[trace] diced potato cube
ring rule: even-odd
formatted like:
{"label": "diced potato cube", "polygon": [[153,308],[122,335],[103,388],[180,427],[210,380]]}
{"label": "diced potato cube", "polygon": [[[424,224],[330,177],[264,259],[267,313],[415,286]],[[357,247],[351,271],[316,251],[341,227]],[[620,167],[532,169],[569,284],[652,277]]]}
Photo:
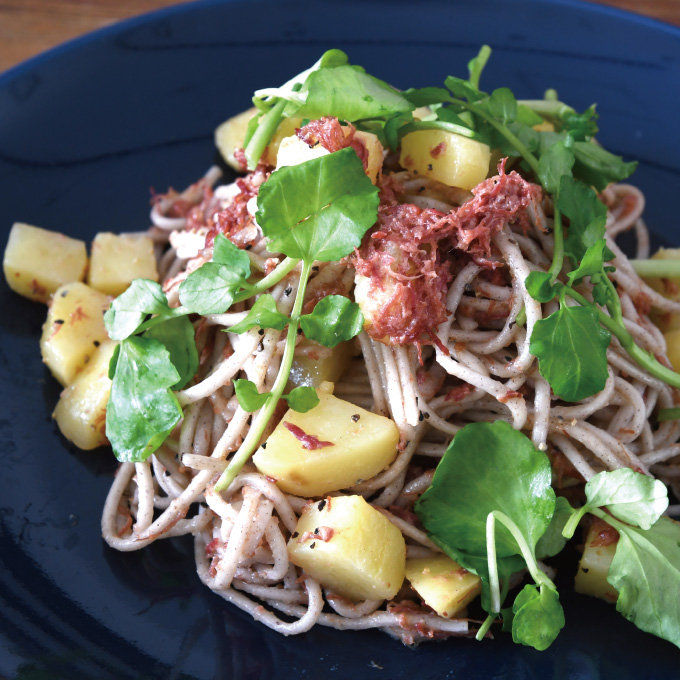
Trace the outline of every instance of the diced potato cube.
{"label": "diced potato cube", "polygon": [[117,343],[107,340],[102,343],[85,369],[78,374],[75,379],[62,393],[53,415],[62,434],[82,450],[90,450],[109,443],[105,434],[106,420],[106,409],[111,387],[111,381],[108,376],[110,359]]}
{"label": "diced potato cube", "polygon": [[88,284],[94,288],[109,295],[118,296],[126,290],[134,279],[149,279],[158,282],[158,275],[153,243],[151,239],[143,236],[119,235],[104,232],[96,235],[92,245],[91,260],[88,278]]}
{"label": "diced potato cube", "polygon": [[408,171],[428,177],[447,185],[469,190],[485,179],[489,170],[491,151],[487,145],[469,138],[446,131],[433,129],[434,130],[419,130],[406,134],[401,141],[400,165]]}
{"label": "diced potato cube", "polygon": [[11,230],[3,261],[4,274],[10,288],[21,295],[33,300],[46,303],[54,292],[63,284],[84,279],[87,268],[87,256],[85,243],[59,233],[21,223],[15,223]]}
{"label": "diced potato cube", "polygon": [[283,167],[292,166],[327,155],[331,153],[320,144],[311,147],[304,141],[293,135],[285,138],[281,141],[278,150],[276,164],[277,169]]}
{"label": "diced potato cube", "polygon": [[[329,153],[320,143],[311,147],[296,136],[292,135],[281,140],[276,163],[277,168],[295,165],[323,156]],[[377,136],[372,133],[357,131],[354,137],[363,143],[368,153],[367,160],[366,174],[375,185],[383,163],[383,148]],[[346,127],[345,137],[351,128]]]}
{"label": "diced potato cube", "polygon": [[432,557],[407,559],[406,564],[405,575],[422,600],[442,617],[452,618],[469,604],[481,591],[481,580],[478,576],[467,571],[445,554]]}
{"label": "diced potato cube", "polygon": [[680,329],[675,329],[664,333],[664,337],[667,347],[667,355],[672,367],[676,372],[680,372]]}
{"label": "diced potato cube", "polygon": [[615,602],[618,598],[618,592],[607,580],[609,569],[615,554],[618,538],[618,532],[601,520],[594,518],[586,539],[584,551],[580,561],[575,579],[575,592],[591,595],[605,600],[609,602]]}
{"label": "diced potato cube", "polygon": [[64,386],[70,384],[76,375],[89,361],[101,343],[108,338],[103,319],[104,313],[110,305],[110,297],[80,282],[68,283],[56,290],[50,304],[40,343],[42,357],[54,376]]}
{"label": "diced potato cube", "polygon": [[307,505],[288,544],[288,549],[290,560],[335,593],[354,601],[369,599],[392,599],[403,585],[406,547],[402,534],[387,518],[371,506],[360,496],[340,496]]}
{"label": "diced potato cube", "polygon": [[[644,277],[646,283],[657,292],[671,300],[680,301],[680,278],[676,277]],[[660,329],[663,333],[673,330],[680,329],[680,314],[671,313],[653,309],[651,313],[651,317],[654,322]],[[649,259],[656,260],[680,260],[680,249],[670,248],[661,248]]]}
{"label": "diced potato cube", "polygon": [[353,352],[352,341],[340,343],[333,348],[324,347],[315,342],[304,339],[297,347],[290,373],[289,382],[292,387],[305,386],[319,387],[323,382],[337,382],[349,365]]}
{"label": "diced potato cube", "polygon": [[379,473],[396,458],[399,435],[398,430],[393,420],[375,414],[319,390],[320,404],[305,413],[288,410],[266,442],[253,457],[253,462],[262,473],[276,480],[279,487],[284,491],[305,497],[322,495],[332,491],[349,487],[361,479],[368,479]]}
{"label": "diced potato cube", "polygon": [[[235,150],[243,147],[249,121],[258,112],[254,107],[227,120],[218,127],[215,132],[215,144],[228,165],[238,172],[243,170],[237,161],[234,154]],[[299,117],[291,117],[283,119],[274,135],[265,149],[260,160],[266,165],[275,166],[279,145],[282,139],[291,135],[303,120]]]}

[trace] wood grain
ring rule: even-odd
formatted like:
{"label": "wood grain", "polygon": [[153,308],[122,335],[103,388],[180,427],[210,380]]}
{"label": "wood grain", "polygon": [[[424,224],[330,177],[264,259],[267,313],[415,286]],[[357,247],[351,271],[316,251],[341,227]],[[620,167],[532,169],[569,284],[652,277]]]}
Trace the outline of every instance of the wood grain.
{"label": "wood grain", "polygon": [[[73,38],[123,19],[161,8],[179,4],[178,0],[0,0],[0,72],[30,57]],[[590,0],[602,4],[612,5],[680,26],[680,0]]]}

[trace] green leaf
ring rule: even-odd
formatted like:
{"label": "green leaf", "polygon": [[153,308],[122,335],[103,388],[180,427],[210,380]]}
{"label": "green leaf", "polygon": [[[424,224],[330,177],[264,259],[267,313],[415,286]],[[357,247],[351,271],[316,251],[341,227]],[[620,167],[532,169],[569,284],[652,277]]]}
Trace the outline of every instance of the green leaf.
{"label": "green leaf", "polygon": [[588,141],[596,135],[598,131],[598,127],[597,122],[598,116],[595,110],[595,106],[591,106],[580,114],[572,110],[567,107],[562,118],[562,129],[566,131],[577,141]]}
{"label": "green leaf", "polygon": [[590,142],[579,141],[574,144],[574,151],[575,156],[574,175],[587,184],[594,186],[596,190],[601,191],[613,182],[624,180],[632,174],[638,165],[637,161],[631,162],[624,162],[622,158],[611,153],[594,143]]}
{"label": "green leaf", "polygon": [[271,396],[271,392],[259,393],[256,386],[252,381],[244,379],[238,379],[233,382],[235,393],[239,404],[246,412],[253,412],[259,409],[265,405]]}
{"label": "green leaf", "polygon": [[318,405],[320,401],[315,388],[310,386],[300,386],[293,389],[289,394],[281,397],[287,401],[291,409],[298,412],[305,413]]}
{"label": "green leaf", "polygon": [[[532,550],[548,526],[555,507],[555,494],[551,487],[551,467],[547,456],[535,449],[528,438],[503,421],[468,424],[456,434],[435,472],[431,487],[421,496],[415,507],[416,513],[431,536],[470,555],[486,558],[486,524],[489,513],[496,510],[505,514],[516,524]],[[498,558],[520,554],[519,546],[508,530],[499,524],[495,533]]]}
{"label": "green leaf", "polygon": [[551,283],[551,274],[547,272],[534,271],[529,274],[525,280],[525,285],[530,295],[536,300],[542,303],[546,303],[552,300],[563,286],[560,282]]}
{"label": "green leaf", "polygon": [[300,324],[305,335],[308,339],[315,341],[324,346],[332,348],[340,343],[351,339],[360,333],[363,327],[364,319],[359,306],[342,295],[330,295],[321,299],[314,308],[312,313],[301,316]]}
{"label": "green leaf", "polygon": [[611,339],[611,334],[599,324],[597,312],[592,308],[563,306],[548,317],[536,323],[530,339],[530,352],[539,359],[539,372],[547,380],[555,394],[566,401],[578,401],[595,394],[604,388],[608,375],[606,352]]}
{"label": "green leaf", "polygon": [[477,87],[471,84],[468,80],[464,80],[453,76],[448,76],[445,81],[445,85],[457,98],[466,100],[470,102],[478,101],[480,99],[485,96]]}
{"label": "green leaf", "polygon": [[106,434],[119,462],[141,462],[158,448],[182,418],[182,409],[170,388],[179,382],[180,376],[170,359],[169,353],[162,343],[152,338],[132,337],[122,341],[116,357],[114,374],[106,415]]}
{"label": "green leaf", "polygon": [[323,116],[334,116],[342,120],[353,121],[362,119],[387,116],[400,112],[412,111],[415,106],[400,93],[386,83],[350,65],[342,65],[331,68],[324,68],[313,72],[309,75],[301,92],[307,91],[305,103],[295,111],[296,115],[317,119]]}
{"label": "green leaf", "polygon": [[513,641],[535,648],[539,651],[543,651],[551,645],[565,624],[564,613],[556,590],[548,587],[541,587],[540,591],[534,585],[526,585],[517,596],[512,608],[514,615],[512,622],[512,629]]}
{"label": "green leaf", "polygon": [[413,88],[405,90],[402,94],[414,107],[422,107],[450,101],[451,97],[447,89],[438,87],[426,87],[422,88]]}
{"label": "green leaf", "polygon": [[243,279],[247,279],[250,275],[251,271],[250,264],[250,259],[247,253],[240,249],[222,234],[218,234],[214,242],[212,262],[227,265]]}
{"label": "green leaf", "polygon": [[541,537],[537,543],[535,552],[537,559],[541,559],[554,556],[561,552],[566,543],[566,539],[562,533],[567,522],[574,512],[574,510],[564,496],[557,496],[556,501],[555,510],[550,523],[546,531]]}
{"label": "green leaf", "polygon": [[233,270],[229,265],[212,262],[208,262],[193,272],[179,285],[179,297],[182,304],[192,312],[204,315],[224,313],[231,306],[235,294],[241,287],[245,283],[239,273]]}
{"label": "green leaf", "polygon": [[516,118],[517,122],[525,126],[532,127],[530,126],[539,125],[545,122],[541,115],[538,114],[524,104],[518,103]]}
{"label": "green leaf", "polygon": [[362,237],[377,220],[378,190],[365,174],[362,163],[350,147],[298,165],[280,168],[259,188],[257,221],[270,242],[270,249],[304,261],[336,261],[347,255],[360,245]]}
{"label": "green leaf", "polygon": [[198,368],[199,358],[195,342],[195,334],[193,325],[186,316],[169,319],[148,329],[142,337],[156,340],[162,343],[169,353],[171,363],[177,370],[180,376],[177,382],[170,387],[175,390],[181,389],[192,379]]}
{"label": "green leaf", "polygon": [[400,129],[407,124],[413,122],[413,117],[410,112],[396,114],[388,119],[385,123],[383,129],[386,141],[392,151],[397,151],[400,141]]}
{"label": "green leaf", "polygon": [[649,530],[665,511],[669,503],[666,487],[661,481],[627,468],[622,468],[612,471],[604,471],[591,478],[585,486],[585,491],[588,505],[592,507],[606,507],[612,515],[624,522]]}
{"label": "green leaf", "polygon": [[620,536],[607,579],[619,594],[616,609],[642,630],[656,635],[680,647],[680,598],[676,597],[680,589],[680,524],[662,516],[650,530],[644,530],[617,524]]}
{"label": "green leaf", "polygon": [[144,279],[135,279],[126,291],[116,298],[104,315],[104,323],[110,338],[114,340],[121,341],[133,334],[148,315],[165,313],[170,311],[166,296],[159,284],[153,281]]}
{"label": "green leaf", "polygon": [[502,87],[494,90],[488,100],[488,110],[491,115],[505,123],[509,123],[515,121],[517,114],[518,105],[513,93],[508,87]]}
{"label": "green leaf", "polygon": [[569,218],[570,222],[565,243],[565,251],[575,265],[582,259],[587,249],[599,240],[604,238],[607,210],[591,187],[566,175],[561,177],[557,205],[562,214]]}
{"label": "green leaf", "polygon": [[253,306],[248,312],[246,318],[233,326],[224,330],[231,333],[242,333],[254,327],[265,328],[272,328],[280,331],[284,329],[290,321],[289,317],[281,313],[277,310],[275,301],[271,294],[262,294],[256,301]]}
{"label": "green leaf", "polygon": [[568,273],[568,277],[569,281],[572,286],[585,276],[594,276],[603,273],[604,261],[605,257],[612,254],[607,247],[605,239],[601,238],[588,248],[582,258],[579,266],[574,270]]}
{"label": "green leaf", "polygon": [[568,148],[568,138],[564,141],[558,141],[549,146],[546,151],[542,153],[539,159],[539,178],[544,188],[549,192],[557,195],[562,176],[567,175],[571,175],[571,170],[574,164],[574,154],[571,148]]}
{"label": "green leaf", "polygon": [[487,45],[483,45],[477,55],[468,62],[469,81],[471,86],[477,89],[479,88],[479,84],[482,73],[491,55],[491,48]]}

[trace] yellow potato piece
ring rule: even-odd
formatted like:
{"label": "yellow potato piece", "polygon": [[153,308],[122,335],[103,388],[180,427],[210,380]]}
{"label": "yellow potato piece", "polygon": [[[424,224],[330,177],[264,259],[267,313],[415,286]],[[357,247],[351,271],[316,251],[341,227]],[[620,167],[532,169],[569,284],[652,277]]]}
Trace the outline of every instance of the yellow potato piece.
{"label": "yellow potato piece", "polygon": [[[243,147],[249,121],[257,113],[257,109],[253,107],[229,119],[220,125],[215,131],[215,143],[226,163],[238,172],[244,171],[237,161],[234,152],[238,149]],[[283,119],[274,135],[265,149],[260,161],[268,166],[275,166],[279,145],[284,138],[294,134],[295,129],[300,126],[302,119],[297,116]]]}
{"label": "yellow potato piece", "polygon": [[[284,491],[305,497],[318,496],[353,485],[360,479],[368,479],[379,473],[396,458],[399,435],[396,425],[388,418],[374,414],[330,394],[319,391],[320,404],[304,414],[289,409],[261,449],[253,456],[253,461],[260,472],[276,480],[279,487]],[[293,432],[315,438],[319,442],[329,444],[309,450]]]}
{"label": "yellow potato piece", "polygon": [[135,279],[147,279],[158,282],[158,276],[155,253],[152,240],[146,236],[120,235],[103,232],[97,234],[92,244],[91,260],[88,278],[88,285],[108,295],[117,296],[124,292]]}
{"label": "yellow potato piece", "polygon": [[[665,278],[657,277],[644,277],[645,282],[658,293],[672,300],[680,301],[680,278],[676,277],[669,277]],[[671,313],[653,309],[650,316],[656,325],[664,332],[680,329],[680,314]],[[656,260],[680,260],[680,249],[668,248],[661,248],[649,259]]]}
{"label": "yellow potato piece", "polygon": [[580,561],[575,579],[575,592],[591,595],[610,602],[615,602],[618,598],[618,591],[606,579],[615,553],[619,535],[612,536],[613,530],[605,523],[599,520],[594,520],[590,528],[586,539],[584,551]]}
{"label": "yellow potato piece", "polygon": [[3,266],[5,277],[10,288],[19,294],[32,300],[46,303],[54,292],[63,284],[84,279],[87,268],[87,255],[85,242],[68,237],[60,233],[21,223],[15,223],[11,229],[3,260]]}
{"label": "yellow potato piece", "polygon": [[387,518],[371,506],[360,496],[340,496],[308,504],[299,520],[294,533],[287,544],[290,560],[323,585],[335,593],[355,601],[367,599],[391,599],[397,594],[404,580],[405,558],[405,543],[401,533]]}
{"label": "yellow potato piece", "polygon": [[353,346],[351,341],[340,343],[333,348],[324,347],[310,340],[304,339],[297,346],[290,373],[289,380],[290,387],[307,386],[319,387],[323,382],[336,382],[342,375],[348,367],[353,353]]}
{"label": "yellow potato piece", "polygon": [[105,432],[106,418],[106,408],[110,392],[111,384],[108,374],[110,360],[117,343],[107,340],[101,344],[94,356],[85,368],[63,392],[53,414],[59,428],[63,435],[81,449],[90,450],[108,443]]}
{"label": "yellow potato piece", "polygon": [[103,319],[104,312],[110,307],[110,297],[80,282],[73,282],[60,287],[55,293],[50,304],[40,343],[42,358],[56,379],[64,386],[70,384],[76,375],[90,360],[102,342],[108,338]]}
{"label": "yellow potato piece", "polygon": [[419,130],[406,134],[401,141],[400,165],[412,173],[428,177],[447,185],[469,190],[485,179],[489,170],[491,155],[491,150],[486,144],[443,130]]}
{"label": "yellow potato piece", "polygon": [[481,579],[477,575],[470,573],[449,557],[444,555],[439,555],[432,557],[407,559],[405,573],[406,578],[424,602],[444,618],[452,618],[469,604],[475,597],[481,593]]}

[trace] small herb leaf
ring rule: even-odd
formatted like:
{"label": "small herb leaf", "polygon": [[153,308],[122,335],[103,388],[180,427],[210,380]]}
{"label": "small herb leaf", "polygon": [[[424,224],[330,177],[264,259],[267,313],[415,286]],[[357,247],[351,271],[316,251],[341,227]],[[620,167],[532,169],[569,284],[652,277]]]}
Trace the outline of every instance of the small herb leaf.
{"label": "small herb leaf", "polygon": [[622,468],[612,471],[604,471],[591,478],[585,486],[587,501],[591,507],[606,507],[615,517],[628,524],[638,526],[643,529],[650,529],[668,507],[668,497],[666,487],[661,481],[627,468]]}
{"label": "small herb leaf", "polygon": [[277,310],[275,301],[271,294],[263,294],[258,298],[249,311],[245,319],[227,329],[227,332],[234,333],[242,333],[255,327],[263,328],[272,328],[280,331],[284,329],[290,320],[287,316],[281,313]]}
{"label": "small herb leaf", "polygon": [[556,590],[545,586],[538,589],[533,585],[528,584],[518,593],[512,608],[514,615],[512,622],[512,629],[513,641],[532,647],[540,651],[547,649],[555,639],[565,624],[564,613]]}
{"label": "small herb leaf", "polygon": [[307,338],[327,347],[333,348],[341,342],[349,340],[361,332],[364,321],[362,313],[358,305],[341,295],[330,295],[321,299],[310,314],[303,315],[299,320],[304,333]]}
{"label": "small herb leaf", "polygon": [[244,379],[238,379],[233,382],[235,393],[239,404],[246,412],[253,412],[259,409],[265,405],[271,396],[271,392],[263,393],[259,393],[256,386],[252,381]]}
{"label": "small herb leaf", "polygon": [[202,315],[224,313],[232,304],[234,295],[240,288],[244,282],[240,274],[232,269],[229,265],[212,262],[208,262],[190,274],[181,284],[179,288],[179,297],[182,305],[191,311]]}
{"label": "small herb leaf", "polygon": [[116,357],[115,370],[106,415],[106,434],[119,461],[124,462],[141,462],[159,447],[182,417],[182,409],[170,388],[180,382],[180,375],[170,360],[170,354],[162,343],[152,338],[132,337],[122,341]]}
{"label": "small herb leaf", "polygon": [[293,389],[288,395],[282,396],[288,403],[291,409],[298,412],[305,413],[321,403],[314,387],[308,386],[300,386]]}
{"label": "small herb leaf", "polygon": [[167,299],[159,284],[153,281],[145,279],[135,279],[124,293],[119,296],[114,300],[104,316],[105,327],[111,339],[121,341],[133,334],[148,315],[162,314],[170,311]]}
{"label": "small herb leaf", "polygon": [[195,341],[194,327],[186,316],[169,319],[148,329],[142,337],[155,339],[164,345],[169,353],[171,363],[177,370],[180,376],[177,382],[170,389],[181,389],[190,381],[198,369],[199,359]]}
{"label": "small herb leaf", "polygon": [[578,401],[593,395],[602,390],[608,377],[608,368],[606,352],[611,340],[611,334],[599,324],[597,312],[591,308],[562,306],[559,310],[535,324],[530,343],[530,352],[539,358],[539,371],[548,382],[556,395],[567,401]]}
{"label": "small herb leaf", "polygon": [[360,245],[363,235],[377,220],[378,190],[364,173],[363,165],[352,148],[347,148],[298,165],[280,168],[261,187],[258,198],[257,222],[270,241],[271,249],[304,261],[335,261],[347,255]]}
{"label": "small herb leaf", "polygon": [[250,259],[248,255],[245,251],[240,249],[222,234],[218,234],[214,242],[212,262],[228,266],[243,279],[247,279],[250,275],[251,271],[250,266]]}

